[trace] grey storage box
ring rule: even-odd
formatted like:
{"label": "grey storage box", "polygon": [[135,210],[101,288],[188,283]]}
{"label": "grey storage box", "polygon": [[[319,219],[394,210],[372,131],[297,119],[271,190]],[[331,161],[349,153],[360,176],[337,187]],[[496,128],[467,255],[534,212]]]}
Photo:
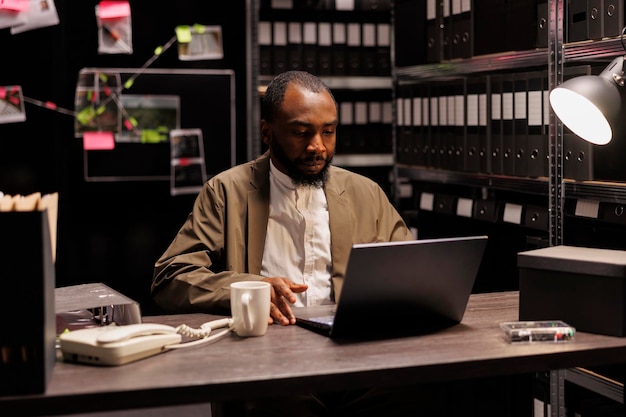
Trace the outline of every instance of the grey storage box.
{"label": "grey storage box", "polygon": [[57,318],[56,322],[58,335],[66,329],[75,330],[80,328],[102,326],[111,324],[124,325],[142,323],[142,317],[139,303],[114,290],[103,283],[88,283],[70,286],[55,288],[56,314]]}
{"label": "grey storage box", "polygon": [[626,295],[626,251],[568,246],[562,245],[521,252],[516,256],[519,275],[519,320],[562,320],[573,326],[579,331],[616,336],[626,336],[626,315],[625,311]]}

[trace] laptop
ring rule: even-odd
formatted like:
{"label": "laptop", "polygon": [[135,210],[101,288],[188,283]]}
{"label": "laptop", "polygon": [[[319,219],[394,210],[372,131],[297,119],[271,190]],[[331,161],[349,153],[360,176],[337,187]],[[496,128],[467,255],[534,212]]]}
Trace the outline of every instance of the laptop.
{"label": "laptop", "polygon": [[380,243],[354,244],[351,250],[340,298],[338,304],[293,308],[298,325],[336,339],[347,338],[378,338],[429,333],[461,322],[485,251],[488,236],[469,236]]}

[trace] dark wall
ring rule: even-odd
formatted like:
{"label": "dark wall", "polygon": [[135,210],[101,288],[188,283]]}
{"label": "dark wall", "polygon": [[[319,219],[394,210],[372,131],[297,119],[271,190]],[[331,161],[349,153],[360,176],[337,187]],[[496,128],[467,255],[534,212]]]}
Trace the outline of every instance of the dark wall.
{"label": "dark wall", "polygon": [[[159,312],[149,295],[153,264],[168,244],[190,211],[195,195],[170,196],[169,181],[86,182],[83,177],[82,139],[74,138],[73,117],[26,103],[26,122],[0,124],[0,191],[10,194],[19,194],[59,192],[58,247],[56,269],[56,285],[61,286],[91,282],[102,282],[139,302],[145,315]],[[131,0],[133,47],[133,55],[98,55],[97,27],[94,8],[98,1],[55,0],[61,24],[14,35],[8,29],[0,29],[0,86],[21,85],[26,98],[52,102],[65,109],[74,110],[74,94],[78,73],[81,68],[141,68],[153,55],[156,47],[165,45],[174,35],[175,26],[199,24],[222,26],[225,59],[206,61],[179,61],[175,44],[154,61],[150,68],[196,68],[229,69],[235,70],[237,127],[237,162],[243,161],[246,154],[245,128],[246,124],[246,6],[243,0],[221,3],[218,9],[213,2],[180,0],[167,7],[150,0]]]}

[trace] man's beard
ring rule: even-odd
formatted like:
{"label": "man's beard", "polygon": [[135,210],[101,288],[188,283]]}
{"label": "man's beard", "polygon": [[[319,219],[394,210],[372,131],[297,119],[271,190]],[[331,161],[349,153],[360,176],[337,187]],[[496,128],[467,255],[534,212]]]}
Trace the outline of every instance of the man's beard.
{"label": "man's beard", "polygon": [[[335,154],[329,156],[326,158],[316,155],[305,158],[299,158],[294,161],[289,160],[282,148],[273,141],[270,146],[274,157],[279,161],[286,170],[288,175],[295,186],[304,186],[322,188],[329,178],[329,168]],[[299,164],[303,162],[309,162],[316,160],[325,160],[325,167],[318,174],[307,174],[302,172],[299,168]]]}

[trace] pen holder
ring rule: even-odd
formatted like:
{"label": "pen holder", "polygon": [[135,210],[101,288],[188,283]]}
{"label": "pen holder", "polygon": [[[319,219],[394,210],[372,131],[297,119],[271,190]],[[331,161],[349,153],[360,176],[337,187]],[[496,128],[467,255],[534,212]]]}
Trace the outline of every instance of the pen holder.
{"label": "pen holder", "polygon": [[54,297],[55,281],[55,272],[52,257],[50,233],[46,210],[23,212],[0,212],[0,230],[5,243],[0,254],[3,294],[8,298],[14,298],[18,303],[0,303],[0,315],[2,319],[2,329],[0,337],[0,395],[28,394],[45,392],[50,375],[56,359],[55,350],[56,331]]}

